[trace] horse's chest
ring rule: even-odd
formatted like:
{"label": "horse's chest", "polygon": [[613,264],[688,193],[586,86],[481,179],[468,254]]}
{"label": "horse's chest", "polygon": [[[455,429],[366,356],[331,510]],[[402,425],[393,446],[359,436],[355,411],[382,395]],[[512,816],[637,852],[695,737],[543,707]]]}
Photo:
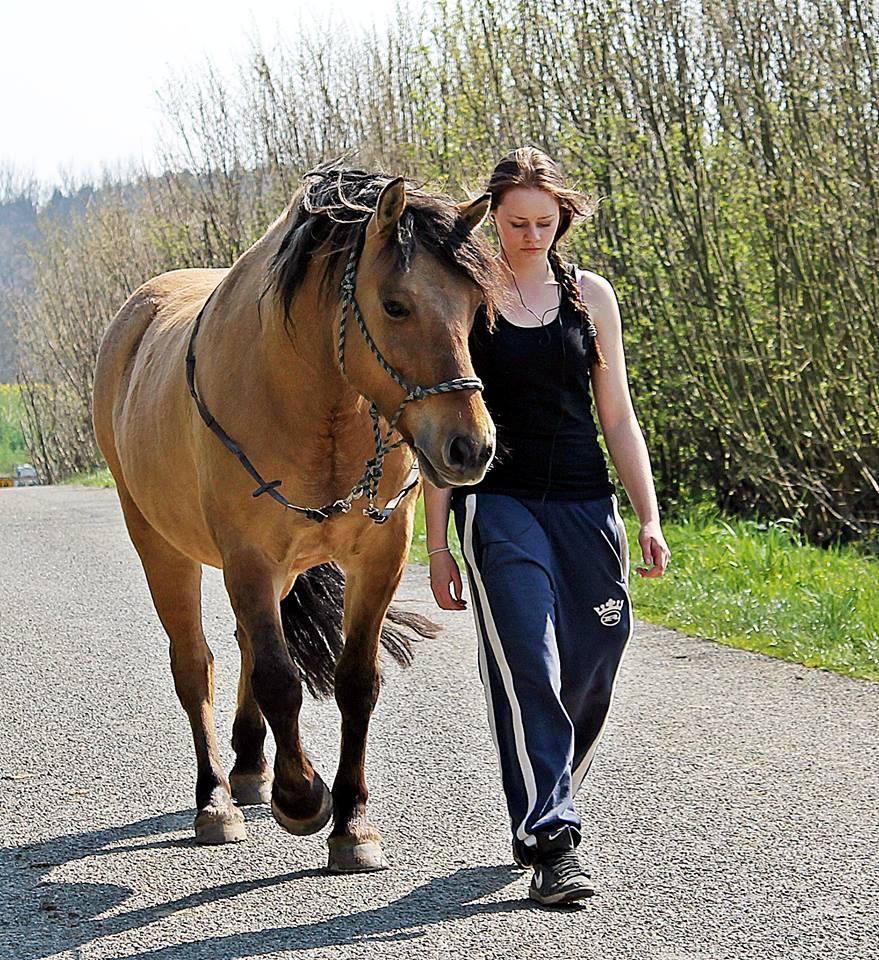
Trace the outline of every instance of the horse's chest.
{"label": "horse's chest", "polygon": [[365,469],[366,460],[374,455],[375,449],[371,420],[366,412],[335,409],[324,417],[317,430],[311,453],[312,475],[335,488],[340,483],[353,485]]}

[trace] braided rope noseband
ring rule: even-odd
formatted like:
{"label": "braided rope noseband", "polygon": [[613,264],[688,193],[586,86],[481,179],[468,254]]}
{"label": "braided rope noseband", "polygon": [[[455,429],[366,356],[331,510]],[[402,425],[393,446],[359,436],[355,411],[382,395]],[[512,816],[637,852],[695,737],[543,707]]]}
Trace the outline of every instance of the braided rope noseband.
{"label": "braided rope noseband", "polygon": [[364,474],[346,497],[318,508],[297,506],[289,502],[279,491],[282,480],[265,481],[240,447],[218,424],[198,394],[195,383],[195,362],[194,345],[203,315],[214,294],[209,296],[196,318],[189,341],[186,358],[187,385],[203,421],[237,459],[259,486],[251,493],[254,498],[267,494],[286,509],[302,513],[307,519],[322,522],[334,515],[349,512],[354,502],[365,494],[368,502],[362,513],[377,523],[385,523],[402,499],[417,485],[418,473],[417,457],[413,459],[405,487],[381,509],[375,506],[385,455],[405,442],[403,438],[390,442],[400,418],[407,404],[435,395],[465,389],[483,390],[482,381],[477,378],[457,378],[426,388],[408,383],[384,358],[370,334],[355,296],[356,277],[363,237],[354,247],[345,269],[340,287],[341,312],[338,347],[338,360],[341,371],[346,378],[345,363],[346,322],[349,312],[353,313],[365,341],[378,362],[388,375],[407,392],[390,420],[388,432],[383,437],[375,402],[369,401],[376,455],[366,461]]}

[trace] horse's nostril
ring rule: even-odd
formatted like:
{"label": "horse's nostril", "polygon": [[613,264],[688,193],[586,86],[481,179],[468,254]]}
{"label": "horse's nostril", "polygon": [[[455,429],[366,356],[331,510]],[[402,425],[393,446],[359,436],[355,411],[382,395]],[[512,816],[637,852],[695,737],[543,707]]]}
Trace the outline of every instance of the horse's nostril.
{"label": "horse's nostril", "polygon": [[469,467],[472,463],[474,455],[474,444],[471,438],[465,436],[457,435],[451,441],[448,448],[447,461],[449,466],[458,469],[464,469]]}
{"label": "horse's nostril", "polygon": [[447,467],[457,471],[471,471],[485,466],[491,458],[493,451],[493,443],[478,443],[471,435],[455,435],[448,444],[445,457]]}

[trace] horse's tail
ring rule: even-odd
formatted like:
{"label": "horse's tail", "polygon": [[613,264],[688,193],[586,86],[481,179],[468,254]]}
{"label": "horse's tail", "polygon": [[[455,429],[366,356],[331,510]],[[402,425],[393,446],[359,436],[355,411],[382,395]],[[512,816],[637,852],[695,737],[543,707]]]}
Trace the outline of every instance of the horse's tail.
{"label": "horse's tail", "polygon": [[[289,594],[282,599],[280,606],[282,623],[290,655],[310,693],[317,698],[329,697],[333,691],[335,665],[343,647],[342,624],[344,589],[344,573],[334,564],[328,563],[309,569],[298,576]],[[427,618],[391,605],[387,612],[380,639],[382,644],[394,660],[402,666],[410,665],[413,658],[412,642],[422,638],[435,638],[442,628]]]}

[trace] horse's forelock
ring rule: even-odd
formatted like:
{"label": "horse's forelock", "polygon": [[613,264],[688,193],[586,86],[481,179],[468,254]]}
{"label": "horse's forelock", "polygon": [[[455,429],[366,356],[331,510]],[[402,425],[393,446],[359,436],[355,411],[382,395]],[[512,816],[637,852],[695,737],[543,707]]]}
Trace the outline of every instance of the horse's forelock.
{"label": "horse's forelock", "polygon": [[[352,250],[361,240],[365,226],[375,209],[381,190],[392,178],[384,174],[369,174],[362,171],[331,168],[306,174],[305,183],[293,204],[286,231],[270,264],[267,287],[274,289],[288,324],[291,303],[313,263],[320,264],[322,292],[335,299],[337,292],[333,288]],[[420,245],[451,270],[465,276],[481,289],[491,317],[499,284],[495,263],[485,240],[466,226],[452,201],[422,193],[414,182],[407,180],[407,206],[383,251],[402,272],[410,269],[416,248]]]}

